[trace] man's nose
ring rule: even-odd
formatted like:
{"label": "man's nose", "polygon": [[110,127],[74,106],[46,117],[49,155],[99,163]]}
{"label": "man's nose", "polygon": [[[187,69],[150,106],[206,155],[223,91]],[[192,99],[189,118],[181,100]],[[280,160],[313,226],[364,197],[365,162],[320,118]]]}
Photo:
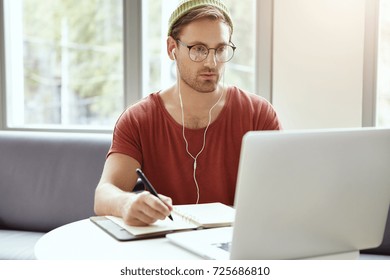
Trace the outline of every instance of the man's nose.
{"label": "man's nose", "polygon": [[[206,64],[210,66],[216,66],[217,62],[216,55],[216,50],[214,49],[209,49],[209,52],[205,60],[205,64]],[[213,53],[210,52],[213,51]]]}

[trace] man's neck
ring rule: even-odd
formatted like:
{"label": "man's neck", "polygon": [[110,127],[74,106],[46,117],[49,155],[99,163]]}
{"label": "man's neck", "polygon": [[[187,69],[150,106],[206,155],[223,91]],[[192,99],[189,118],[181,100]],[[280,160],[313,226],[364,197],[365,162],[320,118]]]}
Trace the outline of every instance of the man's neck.
{"label": "man's neck", "polygon": [[[219,114],[225,103],[226,94],[224,94],[225,89],[221,86],[218,86],[216,90],[212,92],[200,92],[181,87],[180,91],[182,99],[183,108],[185,123],[185,127],[194,129],[206,127],[209,119],[209,113],[211,108],[216,105],[212,111],[211,118],[211,122],[213,122]],[[179,91],[177,86],[174,86],[160,94],[167,110],[178,123],[182,124]]]}
{"label": "man's neck", "polygon": [[173,98],[176,98],[179,102],[179,95],[180,93],[183,103],[184,107],[186,107],[186,111],[189,113],[195,114],[204,110],[209,110],[220,98],[223,91],[223,87],[221,85],[217,85],[216,89],[214,91],[206,92],[200,92],[195,90],[184,83],[180,83],[180,88],[177,84],[174,88]]}

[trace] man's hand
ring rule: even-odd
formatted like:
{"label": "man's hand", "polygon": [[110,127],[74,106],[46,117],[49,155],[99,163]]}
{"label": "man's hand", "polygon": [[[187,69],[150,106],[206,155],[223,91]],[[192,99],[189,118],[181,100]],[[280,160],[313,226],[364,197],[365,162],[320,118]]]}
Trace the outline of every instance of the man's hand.
{"label": "man's hand", "polygon": [[163,220],[169,215],[172,210],[172,202],[171,198],[163,195],[159,195],[160,199],[154,196],[147,191],[146,191],[133,195],[125,204],[122,211],[122,217],[125,223],[134,226],[143,226],[151,224],[159,220]]}

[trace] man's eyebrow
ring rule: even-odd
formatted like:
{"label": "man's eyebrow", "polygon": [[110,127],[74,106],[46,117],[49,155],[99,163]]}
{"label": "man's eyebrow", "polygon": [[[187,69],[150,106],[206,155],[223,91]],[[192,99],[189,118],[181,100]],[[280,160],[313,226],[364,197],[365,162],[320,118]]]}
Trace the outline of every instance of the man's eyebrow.
{"label": "man's eyebrow", "polygon": [[[207,43],[199,41],[191,41],[193,42],[187,44],[190,46],[197,45],[203,45],[207,47],[210,47]],[[225,45],[229,45],[229,42],[221,42],[217,44],[216,47],[225,46]]]}

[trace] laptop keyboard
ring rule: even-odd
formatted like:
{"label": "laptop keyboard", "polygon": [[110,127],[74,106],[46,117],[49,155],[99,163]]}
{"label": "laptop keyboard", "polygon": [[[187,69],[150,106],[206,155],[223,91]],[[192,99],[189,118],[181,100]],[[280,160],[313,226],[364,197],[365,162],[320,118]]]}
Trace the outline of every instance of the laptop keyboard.
{"label": "laptop keyboard", "polygon": [[215,246],[219,248],[228,252],[230,252],[231,244],[231,242],[224,242],[222,243],[218,243],[212,244]]}

